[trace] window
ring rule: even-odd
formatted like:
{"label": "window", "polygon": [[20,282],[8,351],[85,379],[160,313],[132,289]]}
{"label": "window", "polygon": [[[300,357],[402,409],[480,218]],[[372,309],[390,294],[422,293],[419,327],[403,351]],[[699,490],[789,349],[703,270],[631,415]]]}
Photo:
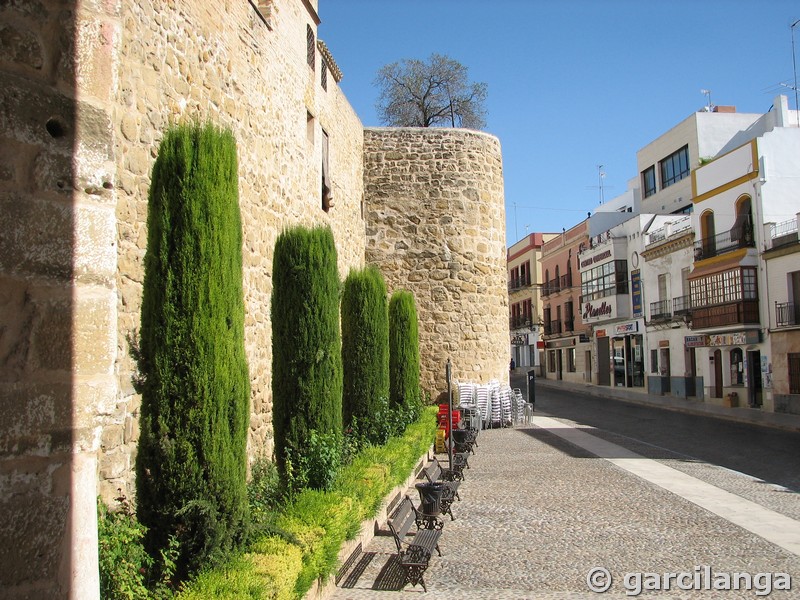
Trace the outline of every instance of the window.
{"label": "window", "polygon": [[654,165],[642,172],[642,185],[644,193],[644,197],[646,198],[655,194],[657,190],[656,187],[656,182],[655,167]]}
{"label": "window", "polygon": [[659,374],[658,361],[658,349],[651,349],[650,364],[650,372],[653,374]]}
{"label": "window", "polygon": [[548,353],[548,371],[552,373],[556,372],[556,361],[555,350],[549,350]]}
{"label": "window", "polygon": [[581,273],[581,288],[582,302],[605,297],[615,294],[628,294],[628,282],[627,261],[621,260],[608,262],[604,264],[585,271]]}
{"label": "window", "polygon": [[313,71],[315,68],[315,35],[313,30],[311,26],[307,24],[307,62]]}
{"label": "window", "polygon": [[730,351],[730,379],[731,385],[743,385],[744,381],[744,372],[743,353],[740,348],[735,348]]}
{"label": "window", "polygon": [[571,372],[576,372],[576,348],[569,348],[567,351],[567,355],[568,371]]}
{"label": "window", "polygon": [[668,300],[667,289],[667,274],[658,274],[658,299],[661,301]]}
{"label": "window", "polygon": [[327,66],[326,62],[323,57],[321,60],[321,64],[320,83],[323,90],[327,91]]}
{"label": "window", "polygon": [[789,394],[800,394],[800,353],[788,353],[787,356],[788,360],[789,380]]}
{"label": "window", "polygon": [[690,172],[688,149],[688,145],[684,147],[659,162],[661,178],[661,185],[662,189],[667,187],[688,176]]}
{"label": "window", "polygon": [[743,300],[758,300],[756,273],[756,269],[752,267],[744,267],[710,275],[690,281],[691,307],[702,307],[739,302]]}
{"label": "window", "polygon": [[322,177],[321,186],[322,208],[326,213],[333,205],[332,186],[330,178],[329,159],[329,138],[327,133],[322,129]]}

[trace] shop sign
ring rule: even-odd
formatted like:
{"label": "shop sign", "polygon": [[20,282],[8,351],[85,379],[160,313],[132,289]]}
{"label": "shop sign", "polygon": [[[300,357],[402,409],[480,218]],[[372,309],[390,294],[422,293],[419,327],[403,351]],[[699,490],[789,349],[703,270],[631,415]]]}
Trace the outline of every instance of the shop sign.
{"label": "shop sign", "polygon": [[527,336],[525,335],[516,335],[512,337],[511,344],[515,346],[523,346],[527,345]]}
{"label": "shop sign", "polygon": [[659,340],[658,345],[661,348],[668,348],[670,344],[669,340]]}
{"label": "shop sign", "polygon": [[548,341],[547,344],[547,348],[561,348],[575,346],[575,337],[572,338],[564,339]]}
{"label": "shop sign", "polygon": [[709,335],[708,338],[708,346],[725,346],[754,344],[760,341],[760,336],[758,330],[751,330],[727,334]]}
{"label": "shop sign", "polygon": [[612,252],[611,249],[608,249],[594,256],[581,261],[580,266],[581,268],[585,268],[597,263],[612,256]]}
{"label": "shop sign", "polygon": [[615,334],[626,334],[638,331],[638,322],[635,321],[631,322],[625,323],[615,326]]}
{"label": "shop sign", "polygon": [[692,335],[690,336],[684,336],[684,343],[685,347],[701,347],[707,345],[707,335]]}
{"label": "shop sign", "polygon": [[639,317],[643,316],[642,293],[641,285],[640,270],[636,269],[631,271],[631,282],[632,304],[633,317]]}
{"label": "shop sign", "polygon": [[586,334],[583,333],[579,334],[579,342],[582,343],[588,343],[590,340],[589,336]]}
{"label": "shop sign", "polygon": [[589,302],[586,303],[584,307],[583,318],[584,321],[591,318],[608,317],[612,315],[612,306],[604,301],[598,307]]}
{"label": "shop sign", "polygon": [[600,337],[607,337],[607,333],[606,329],[599,329],[595,330],[595,336],[599,338]]}

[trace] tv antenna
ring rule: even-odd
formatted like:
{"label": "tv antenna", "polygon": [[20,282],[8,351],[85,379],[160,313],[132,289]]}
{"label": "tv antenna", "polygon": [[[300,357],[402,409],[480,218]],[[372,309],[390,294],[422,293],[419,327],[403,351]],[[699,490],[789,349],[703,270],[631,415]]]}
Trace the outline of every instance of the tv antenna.
{"label": "tv antenna", "polygon": [[602,204],[604,203],[604,189],[607,187],[614,187],[612,186],[605,186],[604,181],[606,174],[603,170],[603,164],[597,165],[598,173],[598,186],[587,186],[593,188],[598,188],[599,192],[599,203]]}
{"label": "tv antenna", "polygon": [[705,95],[707,99],[707,103],[705,108],[704,106],[704,111],[707,112],[712,112],[713,108],[713,105],[711,101],[711,90],[705,89],[700,89],[701,93]]}

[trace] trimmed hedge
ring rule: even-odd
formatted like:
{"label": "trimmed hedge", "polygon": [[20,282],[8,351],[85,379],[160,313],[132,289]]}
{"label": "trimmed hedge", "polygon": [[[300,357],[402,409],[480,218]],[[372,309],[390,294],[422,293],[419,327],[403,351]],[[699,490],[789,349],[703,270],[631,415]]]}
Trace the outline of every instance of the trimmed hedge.
{"label": "trimmed hedge", "polygon": [[248,552],[238,556],[227,564],[202,573],[177,596],[181,600],[263,598],[293,599],[302,598],[318,578],[325,579],[336,571],[338,552],[344,542],[356,536],[363,520],[375,517],[385,496],[409,477],[417,461],[431,446],[436,431],[435,406],[423,410],[419,419],[408,427],[403,436],[393,438],[384,447],[369,447],[356,456],[352,463],[340,471],[331,491],[306,490],[300,493],[292,504],[283,509],[276,519],[284,533],[283,538],[273,532],[254,542]]}
{"label": "trimmed hedge", "polygon": [[362,269],[351,271],[344,283],[341,308],[342,320],[343,394],[343,421],[345,426],[352,426],[354,419],[365,423],[377,415],[380,398],[389,398],[389,332],[387,290],[382,274],[375,266]]}
{"label": "trimmed hedge", "polygon": [[234,135],[209,124],[173,126],[164,136],[153,168],[148,207],[148,241],[145,259],[138,366],[141,377],[137,386],[142,395],[139,444],[136,462],[137,508],[138,521],[147,527],[146,546],[153,557],[168,546],[170,535],[176,535],[179,543],[178,572],[179,578],[227,554],[240,543],[248,516],[246,484],[246,448],[249,419],[249,377],[244,348],[244,311],[242,277],[242,234],[238,195],[238,170]]}
{"label": "trimmed hedge", "polygon": [[[276,243],[273,264],[273,287],[271,304],[273,423],[275,439],[275,460],[282,474],[291,478],[303,459],[304,448],[313,430],[324,436],[328,434],[340,436],[342,428],[342,367],[339,310],[339,285],[336,247],[331,229],[327,227],[312,228],[297,227],[281,232]],[[315,486],[314,473],[309,473],[310,485]]]}

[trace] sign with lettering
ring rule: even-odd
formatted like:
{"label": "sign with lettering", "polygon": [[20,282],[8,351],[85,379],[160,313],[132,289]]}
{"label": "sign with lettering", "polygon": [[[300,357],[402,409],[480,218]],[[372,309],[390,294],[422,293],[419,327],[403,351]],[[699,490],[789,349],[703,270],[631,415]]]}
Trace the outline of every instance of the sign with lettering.
{"label": "sign with lettering", "polygon": [[612,256],[612,252],[611,249],[608,249],[594,256],[581,261],[580,266],[581,268],[585,268],[597,263]]}
{"label": "sign with lettering", "polygon": [[583,320],[585,322],[591,319],[597,319],[605,317],[611,317],[612,313],[612,307],[610,303],[604,300],[601,304],[597,305],[590,302],[584,303]]}
{"label": "sign with lettering", "polygon": [[642,289],[641,285],[640,270],[636,269],[631,271],[631,275],[632,309],[634,318],[643,316]]}
{"label": "sign with lettering", "polygon": [[615,326],[615,334],[626,334],[638,331],[638,322],[634,321],[632,322],[624,323]]}
{"label": "sign with lettering", "polygon": [[512,337],[511,344],[515,346],[522,346],[527,345],[527,336],[525,335],[516,335]]}
{"label": "sign with lettering", "polygon": [[684,336],[684,345],[687,347],[701,347],[707,345],[707,335],[692,335],[690,336]]}
{"label": "sign with lettering", "polygon": [[607,337],[607,331],[604,329],[596,329],[595,332],[596,337]]}
{"label": "sign with lettering", "polygon": [[709,335],[707,346],[725,346],[754,344],[760,342],[760,334],[758,330],[750,330],[725,334]]}

